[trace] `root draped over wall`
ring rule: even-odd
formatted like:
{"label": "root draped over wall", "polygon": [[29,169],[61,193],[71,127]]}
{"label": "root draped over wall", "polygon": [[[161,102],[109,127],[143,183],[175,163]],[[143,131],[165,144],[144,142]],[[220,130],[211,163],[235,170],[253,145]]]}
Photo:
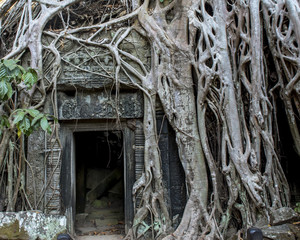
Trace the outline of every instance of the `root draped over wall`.
{"label": "root draped over wall", "polygon": [[[30,65],[39,72],[39,81],[31,90],[16,89],[15,100],[18,105],[38,109],[42,109],[47,94],[51,95],[54,116],[57,117],[57,82],[65,64],[71,64],[63,53],[65,45],[75,42],[88,52],[91,47],[105,50],[113,60],[113,72],[104,75],[114,80],[112,88],[116,90],[116,102],[120,89],[124,85],[141,90],[144,95],[144,133],[145,137],[144,172],[131,189],[135,198],[141,192],[140,206],[135,211],[133,225],[126,237],[136,239],[148,234],[157,239],[226,239],[228,230],[241,231],[263,219],[268,222],[274,210],[289,205],[289,187],[280,162],[280,151],[276,104],[280,101],[284,106],[296,153],[300,156],[299,118],[300,38],[300,6],[298,0],[157,0],[87,1],[71,0],[39,2],[21,0],[16,2],[8,0],[0,9],[1,17],[1,57],[24,59],[25,54],[30,56]],[[185,173],[188,199],[182,219],[178,227],[174,229],[165,199],[166,194],[162,182],[162,169],[158,144],[155,107],[158,100],[162,104],[164,113],[175,132],[181,162]],[[123,47],[133,33],[137,34],[148,42],[151,53],[150,65],[134,52]],[[6,159],[11,150],[10,141],[17,150],[21,143],[16,140],[14,128],[5,128],[0,139],[0,159]],[[103,66],[91,54],[91,61],[99,65],[99,71],[82,69],[80,63],[72,63],[78,70],[101,75]],[[26,192],[21,187],[18,193],[23,200],[24,208],[29,209],[34,205],[26,197]],[[1,161],[0,171],[6,176],[6,168],[11,166],[9,161]],[[52,137],[59,143],[59,132],[54,122]],[[0,112],[4,114],[13,110],[1,103]],[[26,155],[18,158],[26,166]],[[12,163],[17,166],[18,153]],[[6,188],[1,190],[8,197]],[[33,99],[38,95],[39,101]]]}

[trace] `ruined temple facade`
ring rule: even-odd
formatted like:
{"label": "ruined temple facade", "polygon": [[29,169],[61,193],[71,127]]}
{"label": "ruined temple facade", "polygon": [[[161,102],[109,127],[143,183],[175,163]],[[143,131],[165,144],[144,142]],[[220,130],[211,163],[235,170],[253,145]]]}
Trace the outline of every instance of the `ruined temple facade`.
{"label": "ruined temple facade", "polygon": [[[122,84],[117,92],[115,80],[113,59],[106,49],[92,47],[88,49],[74,43],[70,43],[61,50],[62,60],[62,72],[57,82],[57,104],[60,142],[42,130],[34,132],[28,139],[28,161],[30,166],[27,171],[27,188],[28,196],[34,204],[33,209],[39,209],[46,213],[63,215],[67,216],[68,227],[71,234],[75,233],[76,219],[88,217],[87,208],[95,207],[95,203],[102,204],[102,208],[114,208],[114,201],[117,199],[110,196],[118,195],[117,207],[121,207],[121,219],[117,222],[123,222],[125,232],[132,224],[133,218],[138,199],[133,199],[132,194],[133,183],[142,175],[144,158],[143,112],[143,94],[139,89]],[[175,135],[168,123],[159,104],[156,108],[158,134],[165,188],[167,195],[169,210],[175,226],[179,222],[183,212],[186,200],[186,194],[184,174],[179,158],[175,141]],[[147,42],[132,33],[127,45],[121,46],[132,52],[142,59],[146,66],[150,67],[150,50]],[[44,112],[53,114],[51,91],[47,97]],[[125,74],[120,74],[120,81],[125,83],[130,81]],[[140,45],[131,49],[130,41]],[[96,217],[97,222],[101,225],[101,219]],[[101,202],[104,197],[107,201]]]}

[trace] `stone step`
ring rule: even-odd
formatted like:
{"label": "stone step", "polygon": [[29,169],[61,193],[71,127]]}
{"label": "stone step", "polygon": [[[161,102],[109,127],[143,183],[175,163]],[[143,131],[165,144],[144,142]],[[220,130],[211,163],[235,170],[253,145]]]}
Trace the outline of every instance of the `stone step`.
{"label": "stone step", "polygon": [[124,214],[122,213],[117,213],[113,214],[89,214],[86,218],[85,220],[103,219],[108,218],[120,219],[124,219]]}
{"label": "stone step", "polygon": [[111,193],[110,192],[108,196],[104,196],[99,199],[97,199],[90,204],[89,203],[86,207],[86,209],[94,208],[99,209],[103,208],[112,207],[114,206],[118,208],[121,206],[123,206],[123,200],[121,195],[119,194]]}
{"label": "stone step", "polygon": [[122,221],[123,220],[124,222],[124,215],[113,215],[115,216],[111,215],[109,216],[103,215],[99,215],[97,216],[88,216],[86,219],[86,221],[91,221],[99,219],[101,220],[106,219],[116,219],[120,221]]}
{"label": "stone step", "polygon": [[109,226],[116,225],[119,223],[119,220],[114,218],[107,218],[105,219],[95,219],[95,223],[97,227]]}
{"label": "stone step", "polygon": [[88,234],[88,233],[97,231],[97,228],[96,227],[84,226],[79,226],[81,227],[76,227],[76,230],[77,234],[82,235]]}
{"label": "stone step", "polygon": [[109,215],[113,214],[111,215],[118,213],[122,213],[122,214],[124,213],[123,208],[106,208],[102,209],[97,209],[99,210],[94,209],[93,211],[87,212],[90,216],[91,214],[93,215],[97,214],[96,215],[102,214],[105,215]]}
{"label": "stone step", "polygon": [[96,212],[89,214],[86,218],[87,220],[98,219],[103,219],[107,218],[118,219],[120,220],[124,219],[124,213],[122,212],[104,212],[106,213],[100,212]]}

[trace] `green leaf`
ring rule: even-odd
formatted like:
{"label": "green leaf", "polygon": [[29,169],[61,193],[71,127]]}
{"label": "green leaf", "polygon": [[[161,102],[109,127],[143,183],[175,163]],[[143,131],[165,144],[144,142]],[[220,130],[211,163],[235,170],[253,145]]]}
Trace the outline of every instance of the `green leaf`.
{"label": "green leaf", "polygon": [[22,77],[22,72],[18,67],[16,68],[11,72],[11,76],[12,78],[16,78],[21,79]]}
{"label": "green leaf", "polygon": [[30,128],[31,124],[30,126],[30,121],[29,119],[25,117],[19,125],[19,130],[20,128],[22,132],[25,133],[26,133],[26,131]]}
{"label": "green leaf", "polygon": [[36,116],[35,117],[32,121],[31,125],[34,126],[40,119],[44,117],[44,114],[40,113]]}
{"label": "green leaf", "polygon": [[49,126],[49,125],[48,121],[46,117],[43,117],[40,122],[40,125],[44,131],[48,131],[47,130]]}
{"label": "green leaf", "polygon": [[2,78],[6,76],[7,76],[8,72],[7,74],[7,70],[3,64],[1,64],[0,67],[0,78]]}
{"label": "green leaf", "polygon": [[22,71],[20,72],[25,73],[26,72],[24,68],[22,66],[18,65],[18,68]]}
{"label": "green leaf", "polygon": [[7,93],[7,97],[10,98],[11,98],[13,94],[13,90],[11,84],[7,82],[6,85],[8,90]]}
{"label": "green leaf", "polygon": [[15,124],[21,121],[21,119],[22,121],[25,115],[25,112],[21,110],[20,112],[19,110],[13,122]]}
{"label": "green leaf", "polygon": [[0,99],[4,99],[5,96],[8,91],[7,85],[5,81],[3,79],[0,83]]}
{"label": "green leaf", "polygon": [[30,129],[31,125],[30,123],[30,119],[26,117],[23,121],[25,126],[26,131]]}
{"label": "green leaf", "polygon": [[[17,77],[15,78],[17,83],[20,83],[22,81],[22,77],[25,72],[25,71],[24,67],[23,70],[19,70],[18,73],[19,74],[15,76]],[[20,67],[22,66],[17,66]]]}
{"label": "green leaf", "polygon": [[29,136],[33,131],[33,129],[31,128],[29,129],[25,132],[26,135]]}
{"label": "green leaf", "polygon": [[49,125],[47,129],[48,134],[51,134],[52,132],[51,126]]}
{"label": "green leaf", "polygon": [[37,82],[38,78],[36,71],[33,69],[29,69],[28,72],[24,73],[22,78],[25,84],[26,85],[30,88]]}
{"label": "green leaf", "polygon": [[27,71],[24,75],[23,73],[22,79],[26,85],[30,86],[31,81],[32,83],[33,78],[32,74],[28,72]]}
{"label": "green leaf", "polygon": [[38,110],[32,109],[26,109],[26,112],[30,114],[32,117],[36,117],[40,112]]}
{"label": "green leaf", "polygon": [[11,71],[13,71],[16,67],[17,69],[17,63],[16,65],[17,61],[13,59],[8,59],[10,60],[3,60],[3,64]]}

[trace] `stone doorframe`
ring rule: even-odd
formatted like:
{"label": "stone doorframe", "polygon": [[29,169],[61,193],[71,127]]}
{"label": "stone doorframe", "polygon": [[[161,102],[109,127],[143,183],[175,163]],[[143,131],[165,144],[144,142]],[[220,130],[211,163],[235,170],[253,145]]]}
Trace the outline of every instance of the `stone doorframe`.
{"label": "stone doorframe", "polygon": [[74,224],[75,224],[76,206],[76,179],[75,156],[75,148],[74,133],[76,132],[121,130],[123,133],[124,177],[124,204],[125,226],[126,233],[132,225],[133,217],[133,208],[132,189],[135,179],[135,137],[136,127],[140,125],[140,120],[127,120],[116,125],[116,121],[108,120],[95,121],[91,120],[87,120],[85,121],[65,121],[60,124],[60,137],[63,148],[62,155],[62,161],[60,181],[61,185],[61,190],[62,212],[67,218],[67,223],[70,234],[74,235],[75,231]]}

